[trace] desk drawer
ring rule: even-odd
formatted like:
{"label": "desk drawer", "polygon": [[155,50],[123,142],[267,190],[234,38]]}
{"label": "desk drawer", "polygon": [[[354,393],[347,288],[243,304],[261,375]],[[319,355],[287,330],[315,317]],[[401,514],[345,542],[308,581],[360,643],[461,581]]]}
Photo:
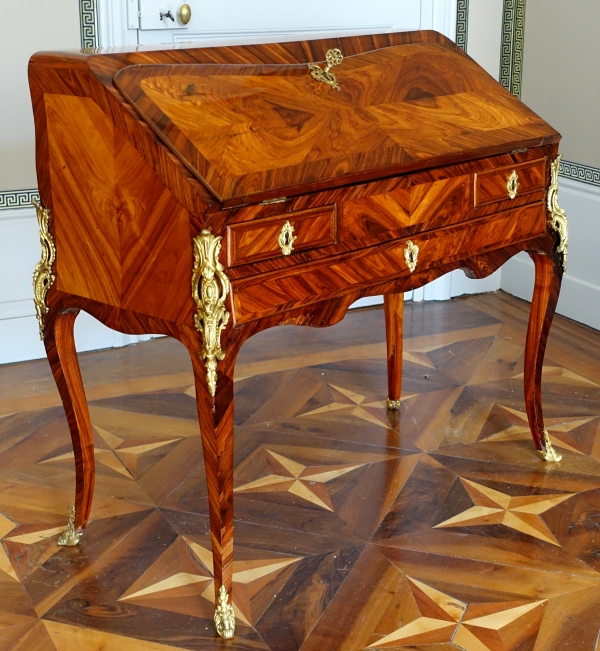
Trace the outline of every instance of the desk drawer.
{"label": "desk drawer", "polygon": [[534,193],[543,190],[546,171],[545,158],[532,161],[476,174],[475,185],[475,207],[483,206],[489,204],[511,200],[521,196]]}
{"label": "desk drawer", "polygon": [[340,219],[339,238],[342,243],[357,242],[364,246],[428,230],[440,228],[471,219],[473,215],[472,182],[474,178],[468,174],[445,179],[421,183],[402,183],[402,178],[397,187],[365,197],[348,200],[340,204]]}
{"label": "desk drawer", "polygon": [[405,288],[412,289],[411,280],[417,278],[417,287],[424,283],[418,280],[420,274],[438,266],[469,258],[541,235],[546,230],[546,215],[544,202],[539,202],[460,225],[411,236],[410,240],[415,248],[416,266],[411,273],[405,253],[410,238],[404,238],[312,263],[299,265],[294,269],[279,270],[265,275],[257,275],[232,282],[232,296],[234,319],[236,325],[346,294],[353,291],[406,277]]}
{"label": "desk drawer", "polygon": [[[287,213],[279,216],[235,224],[228,226],[228,266],[232,267],[277,257],[292,255],[297,252],[336,244],[336,210],[334,205],[304,211]],[[284,246],[292,240],[290,249]]]}

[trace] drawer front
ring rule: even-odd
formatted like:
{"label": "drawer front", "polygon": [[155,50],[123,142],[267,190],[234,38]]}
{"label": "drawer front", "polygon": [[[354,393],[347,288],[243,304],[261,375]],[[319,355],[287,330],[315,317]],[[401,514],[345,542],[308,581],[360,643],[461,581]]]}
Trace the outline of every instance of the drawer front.
{"label": "drawer front", "polygon": [[[416,259],[414,274],[451,262],[472,257],[544,234],[546,227],[545,205],[539,202],[465,224],[396,240],[377,246],[328,259],[326,265],[322,262],[298,265],[294,271],[276,272],[263,276],[258,275],[232,282],[232,298],[235,324],[239,324],[346,294],[351,291],[373,286],[405,276],[412,277],[407,263]],[[419,248],[412,258],[406,254],[409,239]]]}
{"label": "drawer front", "polygon": [[365,245],[450,225],[473,218],[473,201],[471,196],[472,176],[464,175],[447,179],[398,187],[386,192],[344,202],[340,208],[340,242],[358,241]]}
{"label": "drawer front", "polygon": [[544,158],[538,160],[484,172],[476,175],[475,184],[475,207],[505,201],[509,201],[518,197],[543,190],[546,173],[546,162]]}
{"label": "drawer front", "polygon": [[[235,224],[228,226],[228,266],[232,267],[288,255],[293,255],[297,252],[336,244],[336,234],[337,230],[335,205],[310,210],[288,213],[274,217]],[[288,243],[293,239],[290,250],[281,244]]]}

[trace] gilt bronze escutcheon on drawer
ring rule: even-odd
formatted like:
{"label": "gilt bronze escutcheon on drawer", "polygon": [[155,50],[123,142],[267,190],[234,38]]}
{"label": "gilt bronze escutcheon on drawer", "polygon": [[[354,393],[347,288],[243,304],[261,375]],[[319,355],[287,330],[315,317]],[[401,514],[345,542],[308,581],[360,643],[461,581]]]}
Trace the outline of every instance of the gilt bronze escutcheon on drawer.
{"label": "gilt bronze escutcheon on drawer", "polygon": [[244,341],[259,331],[282,324],[330,326],[342,319],[349,306],[360,297],[384,294],[388,358],[388,409],[397,410],[401,404],[403,294],[458,268],[472,278],[485,278],[518,252],[527,251],[535,262],[536,280],[526,345],[524,377],[525,403],[534,444],[544,462],[560,462],[544,427],[541,399],[541,372],[546,342],[566,265],[568,237],[566,216],[558,204],[559,133],[492,78],[451,41],[432,30],[248,46],[204,47],[40,53],[30,60],[29,77],[36,129],[41,259],[34,273],[36,310],[48,358],[62,398],[74,446],[76,473],[75,509],[63,542],[76,546],[89,519],[95,477],[92,429],[74,345],[73,326],[81,309],[113,328],[129,334],[159,333],[177,338],[190,352],[207,481],[214,570],[216,632],[224,638],[233,637],[236,619],[232,604],[233,566],[233,381],[236,356]]}

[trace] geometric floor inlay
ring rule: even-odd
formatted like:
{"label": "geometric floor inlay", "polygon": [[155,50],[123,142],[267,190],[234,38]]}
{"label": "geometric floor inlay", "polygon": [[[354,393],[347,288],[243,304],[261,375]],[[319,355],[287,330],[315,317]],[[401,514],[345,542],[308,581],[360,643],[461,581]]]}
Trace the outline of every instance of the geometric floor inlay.
{"label": "geometric floor inlay", "polygon": [[2,368],[0,400],[0,651],[271,651],[461,651],[598,651],[600,608],[600,334],[557,316],[549,338],[542,387],[545,421],[552,443],[563,454],[560,464],[544,464],[533,445],[526,417],[522,384],[528,305],[500,292],[442,302],[405,304],[401,410],[388,412],[384,310],[352,311],[332,329],[285,327],[261,332],[243,345],[235,367],[233,603],[237,621],[235,638],[224,645],[214,631],[214,587],[207,491],[189,356],[181,344],[166,337],[126,348],[80,356],[93,427],[97,477],[90,522],[78,547],[58,547],[74,497],[73,447],[60,401],[46,360]]}

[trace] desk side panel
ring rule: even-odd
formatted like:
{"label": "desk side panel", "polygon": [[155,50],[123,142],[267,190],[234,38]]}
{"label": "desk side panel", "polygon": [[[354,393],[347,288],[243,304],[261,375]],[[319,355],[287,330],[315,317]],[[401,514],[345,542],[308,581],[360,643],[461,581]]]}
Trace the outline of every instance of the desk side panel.
{"label": "desk side panel", "polygon": [[190,215],[121,132],[115,129],[115,153],[116,199],[119,225],[121,278],[121,307],[130,310],[171,321],[193,326],[194,305],[191,294],[191,281],[193,270],[192,232],[190,228]]}
{"label": "desk side panel", "polygon": [[49,165],[52,199],[52,221],[57,247],[57,289],[66,293],[170,321],[191,325],[194,310],[190,287],[193,262],[192,233],[190,229],[190,215],[124,135],[92,99],[74,96],[46,94],[45,100],[49,149]]}
{"label": "desk side panel", "polygon": [[113,127],[109,119],[90,98],[53,94],[45,94],[49,153],[49,168],[52,193],[52,222],[58,255],[56,262],[57,290],[117,306],[121,301],[118,221],[115,200],[114,140]]}
{"label": "desk side panel", "polygon": [[[405,257],[407,238],[306,265],[286,273],[276,272],[262,276],[255,276],[232,282],[232,299],[236,326],[251,321],[372,287],[384,283],[406,278],[408,287],[422,286],[423,282],[411,283],[412,277]],[[544,203],[538,203],[463,224],[414,236],[410,239],[419,247],[417,272],[431,272],[432,279],[438,276],[436,268],[450,265],[449,269],[461,267],[459,262],[541,236],[546,232],[546,215]]]}

